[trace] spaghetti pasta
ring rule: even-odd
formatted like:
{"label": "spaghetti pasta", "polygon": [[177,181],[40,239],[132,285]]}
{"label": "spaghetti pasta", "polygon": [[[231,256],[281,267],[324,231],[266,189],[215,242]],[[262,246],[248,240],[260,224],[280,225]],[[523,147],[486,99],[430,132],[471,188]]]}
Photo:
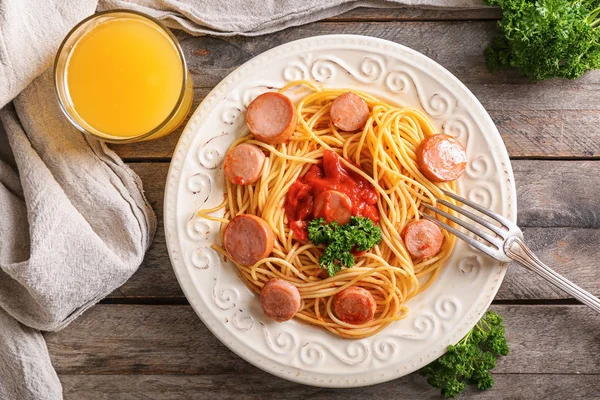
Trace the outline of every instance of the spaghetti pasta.
{"label": "spaghetti pasta", "polygon": [[[225,200],[219,207],[199,211],[199,216],[222,222],[222,235],[228,221],[241,214],[252,214],[263,218],[273,230],[275,239],[271,255],[250,266],[236,264],[241,277],[252,290],[259,293],[264,285],[273,278],[284,279],[297,287],[301,297],[301,306],[295,317],[301,320],[324,328],[337,335],[347,338],[363,338],[377,333],[394,321],[404,318],[408,315],[407,301],[424,290],[436,279],[444,262],[450,256],[456,239],[445,231],[441,251],[433,257],[413,263],[402,240],[401,232],[409,222],[420,219],[420,207],[422,203],[435,204],[438,197],[453,203],[441,190],[455,191],[455,182],[433,183],[420,172],[415,153],[422,140],[436,133],[426,114],[414,109],[395,107],[361,91],[351,90],[366,102],[370,111],[369,119],[362,130],[357,132],[340,132],[331,121],[330,112],[332,101],[349,90],[322,88],[308,81],[295,81],[282,88],[281,92],[300,85],[311,91],[296,104],[298,122],[295,132],[287,142],[273,145],[257,140],[250,134],[235,140],[230,149],[242,143],[253,144],[263,149],[266,155],[259,180],[253,185],[235,185],[226,180]],[[293,183],[307,172],[312,165],[319,164],[325,150],[332,150],[339,154],[346,168],[361,176],[373,186],[379,197],[377,203],[383,240],[369,251],[357,257],[353,268],[344,268],[333,277],[324,277],[318,261],[324,249],[311,243],[295,240],[287,222],[284,207],[288,190]],[[377,304],[375,319],[361,325],[354,325],[344,322],[335,315],[332,303],[334,295],[351,286],[360,286],[371,293]],[[227,257],[226,249],[215,244],[214,249]],[[454,215],[452,210],[437,204],[442,209]],[[224,217],[216,217],[211,214],[221,211]]]}

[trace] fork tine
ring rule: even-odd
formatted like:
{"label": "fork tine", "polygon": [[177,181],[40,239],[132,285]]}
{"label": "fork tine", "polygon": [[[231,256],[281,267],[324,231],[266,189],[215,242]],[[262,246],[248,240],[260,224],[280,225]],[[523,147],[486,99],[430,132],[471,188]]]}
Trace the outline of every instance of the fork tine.
{"label": "fork tine", "polygon": [[422,203],[421,205],[434,212],[441,215],[454,222],[460,226],[468,230],[478,236],[482,238],[499,249],[502,245],[502,240],[501,240],[494,236],[492,236],[476,228],[470,224],[465,221],[458,218],[440,209],[425,203]]}
{"label": "fork tine", "polygon": [[509,229],[514,224],[504,217],[497,214],[491,211],[486,208],[453,193],[442,189],[442,192],[446,195],[462,203],[467,205],[480,212],[499,222]]}
{"label": "fork tine", "polygon": [[496,257],[494,250],[490,247],[479,242],[460,231],[444,223],[433,217],[426,214],[421,214],[423,218],[431,221],[437,224],[444,229],[458,237],[472,246],[476,248],[494,258]]}
{"label": "fork tine", "polygon": [[[507,233],[499,227],[486,220],[475,214],[463,208],[451,203],[444,200],[438,199],[437,201],[441,204],[469,218],[490,230],[503,238],[503,233]],[[425,205],[424,203],[421,204]]]}

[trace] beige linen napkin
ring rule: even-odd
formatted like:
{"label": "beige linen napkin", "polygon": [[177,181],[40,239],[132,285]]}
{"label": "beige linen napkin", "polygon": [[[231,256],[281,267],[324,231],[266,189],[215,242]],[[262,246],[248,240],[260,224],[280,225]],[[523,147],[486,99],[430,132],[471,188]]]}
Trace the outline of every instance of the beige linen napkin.
{"label": "beige linen napkin", "polygon": [[6,132],[16,168],[0,162],[0,399],[61,399],[61,387],[50,363],[42,336],[32,328],[49,331],[62,328],[88,308],[120,286],[135,272],[152,240],[156,223],[152,210],[144,198],[140,179],[104,144],[79,134],[62,115],[54,97],[51,71],[47,71],[35,80],[9,105],[0,112],[0,119]]}
{"label": "beige linen napkin", "polygon": [[71,27],[96,9],[96,1],[64,1],[0,0],[0,107],[17,95],[12,103],[0,110],[0,119],[5,133],[0,134],[0,193],[0,399],[17,400],[62,399],[62,389],[40,332],[60,329],[126,281],[140,265],[154,234],[156,222],[153,212],[144,197],[140,180],[115,154],[98,141],[85,137],[70,125],[59,109],[54,91],[51,71],[48,67],[61,40]]}
{"label": "beige linen napkin", "polygon": [[0,108],[0,169],[0,399],[53,400],[62,398],[62,388],[52,365],[40,330],[59,330],[123,283],[135,272],[152,240],[156,223],[154,215],[144,196],[140,180],[106,145],[84,136],[74,129],[60,112],[54,92],[50,67],[60,42],[69,29],[96,9],[129,8],[145,12],[164,21],[168,26],[184,29],[193,34],[236,35],[259,35],[335,15],[360,6],[391,7],[400,4],[430,7],[458,8],[481,4],[479,0],[400,0],[396,1],[308,0],[101,0],[99,5],[97,0],[0,0]]}

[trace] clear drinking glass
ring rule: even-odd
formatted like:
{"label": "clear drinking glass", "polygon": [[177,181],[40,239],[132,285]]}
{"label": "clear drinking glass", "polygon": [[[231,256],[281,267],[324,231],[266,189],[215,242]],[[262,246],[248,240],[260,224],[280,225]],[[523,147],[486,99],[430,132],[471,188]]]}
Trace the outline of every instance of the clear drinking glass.
{"label": "clear drinking glass", "polygon": [[[127,143],[160,138],[172,132],[183,122],[191,108],[193,96],[193,83],[181,47],[173,34],[157,20],[141,13],[127,10],[110,10],[93,15],[80,22],[67,34],[57,53],[54,66],[55,87],[61,109],[73,125],[81,131],[104,141],[116,143]],[[139,71],[135,72],[136,64],[148,59],[157,61],[151,65],[138,65]],[[113,89],[110,83],[123,82],[123,87]],[[170,77],[175,82],[181,81],[179,85],[169,84]],[[87,70],[96,75],[86,76]],[[154,53],[161,48],[164,54]],[[80,81],[74,81],[76,75]],[[84,110],[89,114],[86,118]],[[123,71],[130,75],[124,76]]]}

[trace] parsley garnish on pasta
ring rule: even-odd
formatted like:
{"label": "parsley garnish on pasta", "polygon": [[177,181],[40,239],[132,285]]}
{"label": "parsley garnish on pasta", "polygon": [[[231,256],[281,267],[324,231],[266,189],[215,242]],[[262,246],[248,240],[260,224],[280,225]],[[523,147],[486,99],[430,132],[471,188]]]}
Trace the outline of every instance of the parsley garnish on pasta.
{"label": "parsley garnish on pasta", "polygon": [[327,224],[323,218],[315,219],[310,222],[308,227],[309,239],[316,245],[325,244],[326,248],[319,261],[320,267],[328,271],[330,276],[334,276],[344,267],[351,268],[355,262],[353,251],[366,251],[370,249],[381,242],[382,238],[381,233],[381,229],[374,224],[369,218],[361,217],[352,217],[348,223],[343,225],[338,225],[335,221]]}

